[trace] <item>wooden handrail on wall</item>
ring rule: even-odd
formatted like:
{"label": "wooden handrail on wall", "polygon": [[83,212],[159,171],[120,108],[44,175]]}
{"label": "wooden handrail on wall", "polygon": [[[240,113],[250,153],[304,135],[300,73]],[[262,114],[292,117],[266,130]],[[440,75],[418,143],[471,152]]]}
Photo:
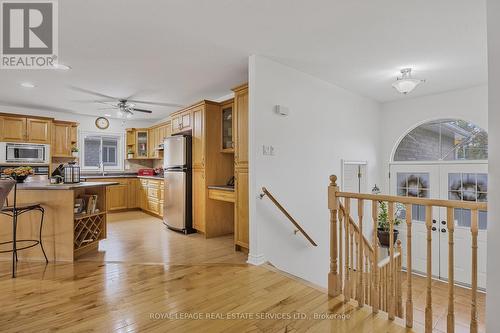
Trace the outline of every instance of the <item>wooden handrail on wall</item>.
{"label": "wooden handrail on wall", "polygon": [[314,246],[318,246],[317,245],[314,241],[296,221],[286,210],[275,198],[265,187],[261,187],[263,192],[260,196],[261,200],[264,196],[267,196],[274,204],[288,219],[297,229],[300,233],[302,233],[307,240]]}
{"label": "wooden handrail on wall", "polygon": [[[360,307],[366,304],[371,306],[374,314],[380,309],[387,312],[389,320],[406,315],[406,325],[409,329],[413,326],[412,263],[412,205],[426,206],[426,243],[427,261],[426,284],[425,333],[432,333],[432,264],[432,207],[446,207],[448,224],[448,285],[447,332],[455,332],[454,300],[454,208],[470,209],[471,213],[471,293],[470,304],[471,310],[470,333],[478,333],[477,295],[478,283],[478,223],[479,211],[487,211],[487,204],[483,202],[471,202],[370,194],[340,192],[336,183],[337,177],[332,174],[328,188],[328,207],[330,211],[330,271],[328,275],[328,294],[335,297],[343,294],[345,303],[354,298]],[[379,202],[387,202],[389,222],[389,244],[397,244],[389,247],[389,257],[378,263],[379,243],[377,233]],[[397,203],[405,205],[406,215],[406,253],[402,252],[400,239],[394,243],[394,208]],[[372,245],[363,235],[364,200],[371,201],[373,230],[372,237]],[[406,308],[403,312],[401,285],[402,281],[402,259],[405,254],[407,273]],[[357,225],[351,215],[351,198],[358,201],[358,219]]]}

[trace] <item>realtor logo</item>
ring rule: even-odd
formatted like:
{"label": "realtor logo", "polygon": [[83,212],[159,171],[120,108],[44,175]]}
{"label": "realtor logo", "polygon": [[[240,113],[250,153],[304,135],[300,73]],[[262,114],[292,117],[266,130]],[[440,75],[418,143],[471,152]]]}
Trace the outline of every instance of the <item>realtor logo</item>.
{"label": "realtor logo", "polygon": [[57,44],[58,40],[57,31],[57,2],[53,1],[9,1],[5,0],[0,2],[1,34],[0,68],[5,69],[53,69],[57,58]]}

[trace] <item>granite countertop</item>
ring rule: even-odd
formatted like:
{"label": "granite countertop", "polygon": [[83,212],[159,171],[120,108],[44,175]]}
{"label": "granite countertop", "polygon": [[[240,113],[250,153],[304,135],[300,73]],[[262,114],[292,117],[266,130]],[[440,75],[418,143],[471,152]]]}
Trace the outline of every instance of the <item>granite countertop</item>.
{"label": "granite countertop", "polygon": [[234,193],[234,186],[224,185],[211,185],[213,186],[208,186],[209,189],[215,189],[229,191],[233,191]]}
{"label": "granite countertop", "polygon": [[120,184],[116,182],[84,182],[72,184],[52,184],[48,181],[33,181],[31,182],[27,182],[18,184],[17,189],[20,190],[70,190],[82,188],[100,187],[104,186],[115,185]]}
{"label": "granite countertop", "polygon": [[136,174],[109,174],[107,175],[81,175],[82,180],[83,179],[98,179],[119,178],[139,178],[158,179],[162,180],[165,178],[162,176],[140,176]]}

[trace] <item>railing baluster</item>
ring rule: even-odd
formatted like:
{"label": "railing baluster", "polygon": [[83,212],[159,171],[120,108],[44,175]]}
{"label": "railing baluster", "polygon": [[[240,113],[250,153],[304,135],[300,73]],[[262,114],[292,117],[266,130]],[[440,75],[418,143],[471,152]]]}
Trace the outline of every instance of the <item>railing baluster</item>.
{"label": "railing baluster", "polygon": [[364,305],[364,296],[363,273],[363,261],[364,257],[363,252],[363,222],[364,200],[359,198],[358,203],[358,213],[359,229],[357,249],[357,268],[358,272],[357,289],[357,296],[358,306],[361,307]]}
{"label": "railing baluster", "polygon": [[329,200],[328,204],[330,212],[330,223],[331,221],[330,230],[330,271],[328,277],[328,292],[330,296],[335,297],[340,294],[340,288],[338,271],[338,264],[337,260],[338,256],[337,233],[337,229],[338,199],[336,193],[339,189],[336,183],[337,177],[333,175],[329,178],[331,182],[328,191]]}
{"label": "railing baluster", "polygon": [[397,245],[398,257],[396,261],[396,275],[395,273],[396,279],[396,309],[397,315],[398,317],[402,317],[403,310],[402,303],[402,298],[401,281],[402,259],[402,255],[401,240],[397,239]]}
{"label": "railing baluster", "polygon": [[349,279],[350,298],[354,298],[355,292],[355,284],[352,282],[356,280],[355,279],[354,261],[354,248],[355,244],[354,239],[354,229],[350,227],[350,274],[351,272]]}
{"label": "railing baluster", "polygon": [[447,215],[448,237],[449,250],[448,267],[448,290],[449,296],[448,303],[447,326],[447,333],[453,333],[455,328],[454,307],[454,208],[447,208]]}
{"label": "railing baluster", "polygon": [[407,289],[406,312],[406,327],[411,328],[413,327],[413,311],[412,288],[412,204],[406,204],[405,207],[406,214],[407,236],[407,242],[406,246],[407,252]]}
{"label": "railing baluster", "polygon": [[471,225],[472,247],[472,261],[471,284],[471,312],[470,333],[476,333],[478,332],[477,293],[477,283],[478,285],[477,277],[478,263],[477,265],[478,243],[478,209],[471,209]]}
{"label": "railing baluster", "polygon": [[373,284],[372,287],[372,296],[371,294],[373,304],[372,309],[373,313],[378,313],[379,307],[379,288],[378,277],[379,273],[378,266],[378,239],[377,230],[378,220],[377,222],[378,216],[378,201],[372,199],[372,215],[373,229],[372,242],[373,252],[372,269],[371,273],[372,277],[371,279]]}
{"label": "railing baluster", "polygon": [[389,273],[389,284],[388,288],[389,290],[388,311],[388,315],[390,320],[395,320],[395,305],[394,282],[394,278],[393,274],[394,270],[394,202],[388,202],[388,209],[389,231],[389,250],[390,254]]}
{"label": "railing baluster", "polygon": [[344,228],[343,224],[344,218],[343,213],[339,208],[338,213],[338,226],[339,224],[338,233],[338,245],[339,253],[338,251],[339,261],[338,265],[339,271],[339,290],[340,290],[343,295],[344,293],[344,288],[343,284],[344,280],[343,267],[344,266],[343,259],[343,228]]}
{"label": "railing baluster", "polygon": [[350,260],[350,246],[349,242],[350,236],[350,222],[349,218],[350,214],[350,199],[345,197],[344,202],[344,212],[345,234],[345,280],[344,285],[345,293],[344,291],[345,302],[349,301],[351,296],[350,289],[350,266],[349,268]]}
{"label": "railing baluster", "polygon": [[427,293],[426,297],[425,320],[425,333],[432,333],[433,320],[432,315],[432,295],[431,291],[432,281],[432,229],[432,206],[427,205],[425,209],[426,215],[427,241]]}

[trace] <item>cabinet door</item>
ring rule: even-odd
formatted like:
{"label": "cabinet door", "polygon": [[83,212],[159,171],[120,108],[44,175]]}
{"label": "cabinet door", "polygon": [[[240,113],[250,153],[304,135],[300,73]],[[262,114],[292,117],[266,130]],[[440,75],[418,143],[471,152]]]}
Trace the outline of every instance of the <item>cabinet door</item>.
{"label": "cabinet door", "polygon": [[72,125],[70,129],[70,140],[72,144],[76,144],[78,141],[78,127],[76,125]]}
{"label": "cabinet door", "polygon": [[239,245],[248,249],[249,247],[249,201],[248,174],[248,170],[235,170],[235,190],[236,194],[235,211],[235,243]]}
{"label": "cabinet door", "polygon": [[238,91],[235,95],[235,124],[234,128],[235,132],[235,167],[248,167],[248,89]]}
{"label": "cabinet door", "polygon": [[193,119],[192,142],[192,159],[193,167],[203,168],[205,164],[205,159],[204,152],[205,148],[204,129],[204,108],[199,108],[201,109],[196,109],[193,113]]}
{"label": "cabinet door", "polygon": [[185,130],[191,127],[191,112],[188,112],[181,115],[181,126],[183,130]]}
{"label": "cabinet door", "polygon": [[148,140],[149,140],[148,136],[148,132],[147,130],[143,130],[141,131],[137,131],[136,134],[136,152],[135,156],[138,158],[148,158]]}
{"label": "cabinet door", "polygon": [[46,144],[50,143],[51,136],[50,135],[51,123],[53,123],[49,120],[31,118],[27,118],[26,122],[27,134],[27,141],[29,142]]}
{"label": "cabinet door", "polygon": [[26,118],[19,117],[15,117],[3,116],[3,124],[2,133],[3,141],[12,142],[23,142],[27,140],[26,135]]}
{"label": "cabinet door", "polygon": [[107,207],[108,211],[120,210],[128,208],[128,193],[126,184],[119,184],[117,185],[112,185],[107,187]]}
{"label": "cabinet door", "polygon": [[181,131],[181,117],[179,116],[175,116],[177,117],[172,118],[171,123],[172,133],[176,133],[180,131]]}
{"label": "cabinet door", "polygon": [[56,157],[71,157],[71,141],[70,137],[71,135],[70,130],[70,126],[67,124],[63,124],[53,123],[53,132],[54,130],[52,145],[52,155]]}
{"label": "cabinet door", "polygon": [[205,171],[202,169],[194,169],[193,172],[193,227],[197,230],[204,233],[205,231],[205,213],[206,199],[205,192],[206,194]]}
{"label": "cabinet door", "polygon": [[126,142],[127,146],[131,146],[135,145],[136,141],[136,138],[135,131],[131,129],[130,129],[126,131]]}
{"label": "cabinet door", "polygon": [[127,203],[128,208],[136,208],[140,206],[138,200],[137,192],[138,184],[138,180],[136,179],[129,179],[128,182],[128,188],[127,192],[128,198],[128,205]]}
{"label": "cabinet door", "polygon": [[148,156],[151,158],[155,158],[156,156],[156,152],[157,152],[155,148],[156,148],[157,133],[156,128],[150,128],[152,129],[148,129]]}

